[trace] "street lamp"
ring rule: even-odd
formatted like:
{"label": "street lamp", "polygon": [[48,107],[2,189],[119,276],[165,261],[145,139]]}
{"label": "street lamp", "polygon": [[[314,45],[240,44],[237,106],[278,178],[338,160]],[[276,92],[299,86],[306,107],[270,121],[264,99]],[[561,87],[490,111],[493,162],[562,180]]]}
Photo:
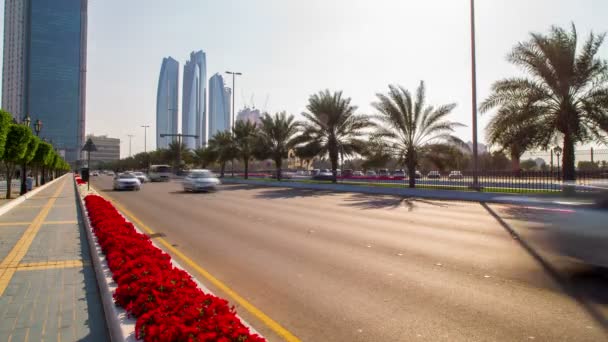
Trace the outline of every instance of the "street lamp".
{"label": "street lamp", "polygon": [[[25,161],[23,161],[21,167],[21,180],[20,195],[24,195],[27,191],[26,184],[26,165]],[[30,116],[26,115],[24,119],[22,120],[22,124],[27,127],[30,128],[31,120]]]}
{"label": "street lamp", "polygon": [[[232,105],[232,121],[231,125],[233,135],[234,134],[235,116],[235,92],[236,94],[235,87],[235,78],[238,74],[239,77],[243,73],[239,72],[226,71],[226,74],[228,74],[232,75]],[[232,159],[231,164],[231,169],[232,177],[234,177],[234,162]]]}
{"label": "street lamp", "polygon": [[41,120],[39,119],[37,119],[35,123],[34,128],[37,137],[39,134],[41,130],[43,125]]}
{"label": "street lamp", "polygon": [[474,4],[474,0],[470,0],[470,27],[471,49],[472,82],[472,122],[473,156],[473,166],[474,170],[473,175],[473,184],[472,186],[475,190],[480,188],[478,180],[478,171],[477,128],[477,100],[476,77],[476,63],[475,40],[475,25]]}
{"label": "street lamp", "polygon": [[146,154],[147,150],[147,128],[151,127],[148,125],[141,125],[140,127],[144,128],[144,151]]}
{"label": "street lamp", "polygon": [[561,148],[558,146],[556,146],[553,150],[554,154],[555,153],[557,161],[558,177],[558,181],[560,178],[560,156],[562,152],[562,148]]}

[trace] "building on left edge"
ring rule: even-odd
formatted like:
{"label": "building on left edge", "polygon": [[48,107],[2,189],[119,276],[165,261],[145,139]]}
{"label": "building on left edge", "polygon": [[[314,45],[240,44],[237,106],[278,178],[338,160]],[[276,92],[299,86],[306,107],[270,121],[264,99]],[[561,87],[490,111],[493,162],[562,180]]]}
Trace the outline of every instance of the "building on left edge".
{"label": "building on left edge", "polygon": [[81,158],[85,132],[87,29],[88,0],[5,0],[2,102],[2,108],[11,113],[18,122],[29,115],[33,121],[40,119],[44,125],[40,137],[52,143],[62,156],[73,165]]}

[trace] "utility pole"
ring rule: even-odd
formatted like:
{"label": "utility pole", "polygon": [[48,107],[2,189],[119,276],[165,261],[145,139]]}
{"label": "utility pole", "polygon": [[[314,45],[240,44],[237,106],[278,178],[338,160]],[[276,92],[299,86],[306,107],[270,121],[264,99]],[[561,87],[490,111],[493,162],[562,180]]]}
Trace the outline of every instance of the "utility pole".
{"label": "utility pole", "polygon": [[130,134],[126,136],[130,137],[129,138],[129,157],[131,157],[132,156],[131,151],[132,143],[131,145],[132,141],[132,138],[135,136]]}
{"label": "utility pole", "polygon": [[147,128],[151,127],[148,125],[143,125],[140,127],[144,128],[144,151],[146,154],[147,150]]}
{"label": "utility pole", "polygon": [[[233,135],[234,133],[235,119],[235,92],[236,94],[235,87],[235,77],[238,75],[243,75],[241,74],[243,73],[239,72],[226,71],[226,74],[231,74],[232,76],[232,121],[231,125]],[[234,160],[232,160],[231,163],[231,172],[233,178],[234,176]]]}
{"label": "utility pole", "polygon": [[478,178],[478,157],[477,124],[477,100],[476,77],[476,63],[475,40],[475,25],[474,4],[474,0],[470,0],[470,16],[471,52],[472,74],[472,129],[473,151],[473,181],[472,188],[478,190],[480,189]]}

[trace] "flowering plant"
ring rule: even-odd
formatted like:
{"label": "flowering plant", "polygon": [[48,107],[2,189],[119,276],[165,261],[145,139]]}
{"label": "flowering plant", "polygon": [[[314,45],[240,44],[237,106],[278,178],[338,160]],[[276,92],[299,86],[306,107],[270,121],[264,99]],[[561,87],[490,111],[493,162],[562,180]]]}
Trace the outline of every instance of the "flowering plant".
{"label": "flowering plant", "polygon": [[153,245],[149,237],[136,231],[132,223],[128,222],[114,207],[111,203],[97,195],[89,195],[84,198],[93,231],[106,258],[114,280],[118,286],[113,296],[115,303],[123,308],[136,319],[135,333],[137,338],[146,341],[183,341],[260,342],[265,340],[257,334],[252,334],[236,315],[234,308],[225,300],[203,292],[186,272],[173,266],[169,255]]}

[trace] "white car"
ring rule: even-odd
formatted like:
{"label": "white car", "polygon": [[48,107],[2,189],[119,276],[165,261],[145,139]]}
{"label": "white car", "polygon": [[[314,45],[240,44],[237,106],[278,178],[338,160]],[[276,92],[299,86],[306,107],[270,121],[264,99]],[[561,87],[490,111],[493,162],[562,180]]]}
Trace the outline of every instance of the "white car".
{"label": "white car", "polygon": [[217,186],[221,184],[220,180],[214,175],[211,171],[203,169],[196,169],[190,171],[183,181],[183,187],[184,191],[192,191],[192,192],[216,190]]}
{"label": "white car", "polygon": [[141,184],[137,177],[131,173],[121,173],[114,178],[113,187],[114,190],[135,190],[140,191]]}
{"label": "white car", "polygon": [[148,182],[149,182],[149,178],[147,177],[145,173],[141,172],[133,172],[133,173],[138,179],[142,184]]}

